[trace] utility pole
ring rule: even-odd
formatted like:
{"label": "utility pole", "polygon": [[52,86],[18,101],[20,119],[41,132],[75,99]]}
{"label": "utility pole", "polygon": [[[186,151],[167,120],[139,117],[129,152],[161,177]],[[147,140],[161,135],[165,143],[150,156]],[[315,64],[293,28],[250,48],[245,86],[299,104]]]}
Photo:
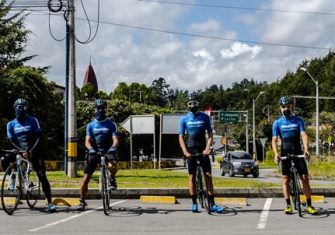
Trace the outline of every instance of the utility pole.
{"label": "utility pole", "polygon": [[77,157],[77,141],[76,104],[75,94],[76,86],[76,81],[75,46],[75,11],[74,0],[68,0],[69,4],[68,8],[69,12],[69,81],[68,86],[69,84],[68,91],[68,118],[67,116],[68,124],[68,131],[67,135],[68,147],[68,163],[67,172],[69,177],[76,177],[77,171],[76,173],[76,168],[75,161]]}

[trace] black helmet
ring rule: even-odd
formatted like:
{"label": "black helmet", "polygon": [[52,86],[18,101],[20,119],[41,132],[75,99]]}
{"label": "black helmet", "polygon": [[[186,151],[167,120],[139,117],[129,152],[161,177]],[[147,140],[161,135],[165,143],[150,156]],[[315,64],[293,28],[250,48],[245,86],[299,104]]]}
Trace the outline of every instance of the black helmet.
{"label": "black helmet", "polygon": [[279,99],[279,104],[280,106],[285,105],[293,105],[293,99],[291,97],[287,96],[284,96]]}
{"label": "black helmet", "polygon": [[23,98],[18,98],[14,103],[14,108],[15,108],[19,105],[25,106],[24,107],[26,110],[28,106],[28,102]]}
{"label": "black helmet", "polygon": [[95,108],[107,108],[107,102],[102,99],[96,99],[94,105]]}

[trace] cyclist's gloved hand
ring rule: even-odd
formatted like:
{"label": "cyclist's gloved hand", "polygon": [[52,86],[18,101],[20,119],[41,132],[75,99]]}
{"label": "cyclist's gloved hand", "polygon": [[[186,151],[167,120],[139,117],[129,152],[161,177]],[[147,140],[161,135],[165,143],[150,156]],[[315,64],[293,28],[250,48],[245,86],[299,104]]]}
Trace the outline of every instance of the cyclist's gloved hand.
{"label": "cyclist's gloved hand", "polygon": [[94,148],[89,148],[88,150],[88,154],[91,155],[97,154],[96,153],[96,152]]}
{"label": "cyclist's gloved hand", "polygon": [[107,152],[107,154],[110,154],[115,153],[116,149],[116,148],[112,146],[112,147],[109,148]]}

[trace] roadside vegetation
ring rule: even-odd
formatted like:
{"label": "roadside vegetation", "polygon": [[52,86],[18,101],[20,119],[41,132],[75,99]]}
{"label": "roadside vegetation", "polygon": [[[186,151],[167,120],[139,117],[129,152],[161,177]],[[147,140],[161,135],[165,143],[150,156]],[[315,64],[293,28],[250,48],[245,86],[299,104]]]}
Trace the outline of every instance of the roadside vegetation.
{"label": "roadside vegetation", "polygon": [[[119,170],[117,174],[118,188],[187,188],[188,174],[174,171],[158,170]],[[256,180],[252,179],[222,178],[224,177],[214,177],[214,184],[216,188],[255,188],[274,187],[278,187],[278,184],[260,182]],[[67,178],[62,171],[54,171],[52,172],[48,172],[48,177],[52,188],[75,188],[79,188],[83,174],[83,172],[79,170],[77,178]],[[93,176],[90,183],[89,188],[98,188],[99,180],[99,171],[96,171]]]}

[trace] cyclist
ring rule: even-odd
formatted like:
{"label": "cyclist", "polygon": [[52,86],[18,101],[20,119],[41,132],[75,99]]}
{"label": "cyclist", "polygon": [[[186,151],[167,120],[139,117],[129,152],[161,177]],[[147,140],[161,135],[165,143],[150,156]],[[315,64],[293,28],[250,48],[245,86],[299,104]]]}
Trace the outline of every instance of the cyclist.
{"label": "cyclist", "polygon": [[46,175],[45,165],[42,153],[39,147],[39,144],[42,132],[38,121],[36,118],[27,114],[28,102],[22,98],[18,98],[14,103],[15,114],[16,118],[11,121],[7,123],[7,136],[12,146],[16,149],[21,151],[25,151],[22,157],[29,158],[32,164],[33,169],[35,170],[42,185],[42,188],[48,203],[48,212],[56,212],[56,206],[52,202],[50,185]]}
{"label": "cyclist", "polygon": [[107,103],[101,99],[97,99],[94,104],[95,108],[95,119],[90,122],[87,126],[86,130],[85,147],[87,148],[87,152],[83,178],[80,189],[80,193],[81,197],[79,207],[78,205],[77,210],[84,211],[86,204],[85,199],[88,189],[88,184],[97,166],[100,162],[100,158],[96,156],[96,152],[106,153],[106,159],[107,165],[111,173],[110,183],[113,190],[117,190],[117,184],[115,179],[115,175],[117,171],[117,165],[116,148],[119,142],[117,134],[117,127],[115,123],[106,117]]}
{"label": "cyclist", "polygon": [[[214,192],[211,171],[211,165],[209,157],[210,152],[210,148],[212,144],[213,139],[213,135],[209,116],[203,112],[199,112],[199,103],[196,99],[191,99],[187,104],[190,112],[183,116],[180,123],[179,136],[179,143],[187,162],[189,177],[189,192],[191,196],[192,200],[192,212],[198,212],[197,197],[196,195],[195,178],[196,167],[197,163],[195,158],[191,158],[191,154],[202,153],[203,155],[201,158],[201,164],[205,173],[207,185],[208,185],[208,201],[211,211],[221,213],[225,209],[215,204],[214,199]],[[187,132],[187,140],[185,144],[184,136]],[[208,135],[207,141],[206,139],[206,130]]]}
{"label": "cyclist", "polygon": [[[282,116],[274,122],[272,134],[272,146],[274,153],[276,162],[279,163],[280,159],[280,155],[277,148],[277,143],[280,138],[281,142],[281,156],[284,156],[288,154],[294,154],[298,155],[302,154],[300,140],[301,136],[305,157],[309,160],[310,156],[308,149],[308,137],[305,131],[304,121],[300,118],[294,115],[292,110],[293,102],[291,97],[285,96],[280,98],[279,103]],[[298,158],[294,159],[297,170],[303,185],[303,190],[307,200],[307,213],[314,215],[318,213],[317,212],[312,205],[311,200],[311,188],[309,182],[307,165],[304,158]],[[283,192],[287,205],[286,209],[283,211],[287,214],[292,214],[293,211],[290,199],[289,177],[290,173],[291,161],[289,159],[281,161],[282,167],[282,172]]]}

